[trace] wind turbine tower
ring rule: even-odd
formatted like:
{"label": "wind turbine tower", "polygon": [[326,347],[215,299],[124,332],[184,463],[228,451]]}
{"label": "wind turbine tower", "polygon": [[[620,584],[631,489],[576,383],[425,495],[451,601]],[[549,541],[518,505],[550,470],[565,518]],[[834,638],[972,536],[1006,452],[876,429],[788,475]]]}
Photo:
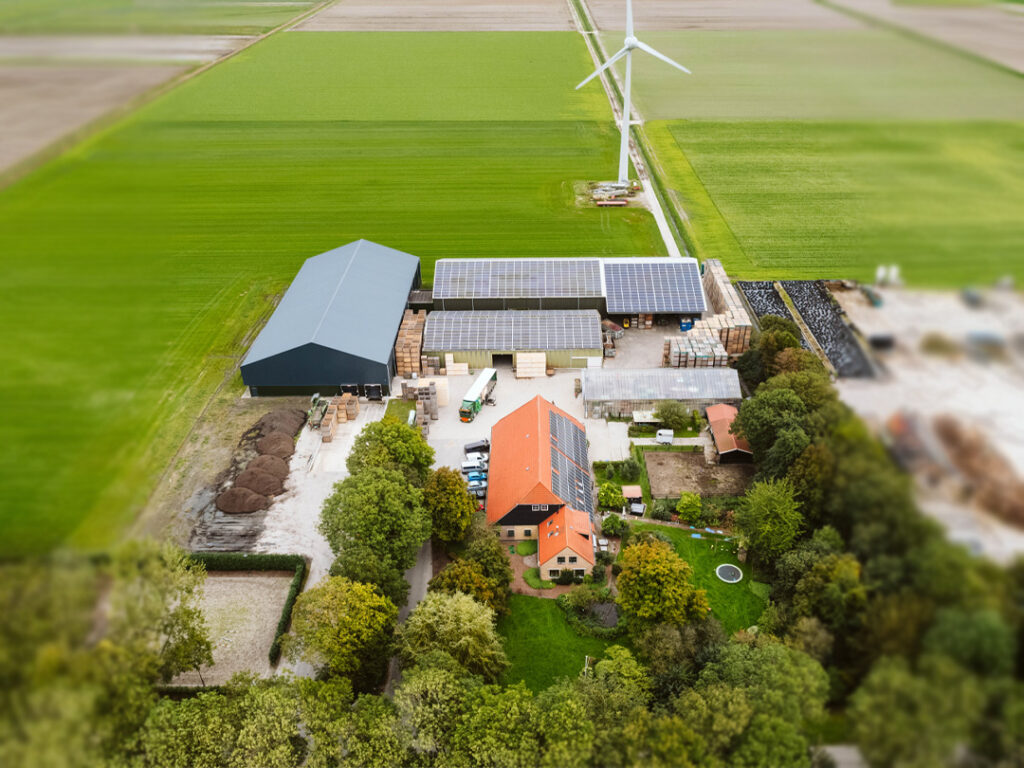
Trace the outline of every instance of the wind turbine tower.
{"label": "wind turbine tower", "polygon": [[624,100],[621,124],[621,139],[618,178],[619,184],[628,184],[630,119],[631,113],[631,72],[633,50],[638,49],[647,53],[688,74],[692,74],[689,70],[641,41],[634,34],[631,0],[626,0],[626,35],[623,47],[607,60],[605,64],[596,70],[576,87],[577,90],[609,68],[617,61],[625,57],[625,83],[623,95]]}

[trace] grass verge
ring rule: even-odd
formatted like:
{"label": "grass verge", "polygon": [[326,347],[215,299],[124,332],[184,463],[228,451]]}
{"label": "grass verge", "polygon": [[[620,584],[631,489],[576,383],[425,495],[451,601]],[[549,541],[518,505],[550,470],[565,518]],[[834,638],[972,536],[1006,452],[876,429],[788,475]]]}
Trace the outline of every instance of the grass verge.
{"label": "grass verge", "polygon": [[529,568],[524,573],[524,581],[531,587],[535,589],[552,589],[555,585],[553,582],[542,579],[539,573],[539,568]]}

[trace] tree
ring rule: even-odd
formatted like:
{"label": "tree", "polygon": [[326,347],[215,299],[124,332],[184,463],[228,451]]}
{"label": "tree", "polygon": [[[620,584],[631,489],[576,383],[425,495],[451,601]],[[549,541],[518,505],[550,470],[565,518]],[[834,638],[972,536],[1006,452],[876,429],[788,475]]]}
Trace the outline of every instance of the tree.
{"label": "tree", "polygon": [[676,505],[676,511],[681,518],[692,524],[702,516],[703,510],[703,504],[700,495],[692,492],[683,492],[679,500]]}
{"label": "tree", "polygon": [[804,430],[807,408],[797,394],[787,389],[759,389],[754,396],[743,401],[732,428],[732,432],[747,439],[761,474],[767,477],[780,477],[785,475],[791,465],[811,441]]}
{"label": "tree", "polygon": [[621,479],[627,482],[632,482],[638,480],[641,474],[641,467],[636,458],[631,457],[618,463],[618,471]]}
{"label": "tree", "polygon": [[622,552],[621,569],[617,582],[619,592],[618,603],[627,614],[642,622],[657,623],[665,622],[681,624],[704,617],[709,609],[705,592],[693,587],[691,567],[677,555],[668,544],[657,540],[648,540],[632,544]]}
{"label": "tree", "polygon": [[636,660],[628,649],[618,645],[612,645],[605,650],[604,658],[597,662],[594,669],[594,674],[597,680],[602,681],[609,685],[630,691],[634,697],[646,703],[650,697],[651,682],[646,668]]}
{"label": "tree", "polygon": [[499,614],[506,610],[513,573],[509,558],[505,548],[498,539],[493,529],[486,524],[479,529],[475,529],[469,538],[469,542],[465,555],[466,559],[479,564],[483,571],[484,576],[492,582],[496,591],[494,603],[495,609]]}
{"label": "tree", "polygon": [[458,764],[483,768],[515,768],[538,765],[540,756],[540,746],[537,735],[537,704],[532,694],[521,682],[507,689],[491,685],[475,687],[466,698],[465,714],[459,721],[454,740],[460,759]]}
{"label": "tree", "polygon": [[621,487],[611,482],[606,482],[599,485],[598,496],[598,503],[601,508],[621,509],[626,503],[622,493]]}
{"label": "tree", "polygon": [[797,583],[793,600],[793,610],[797,616],[815,616],[821,619],[833,634],[852,632],[859,624],[867,602],[867,592],[860,578],[861,565],[853,555],[846,553],[841,555],[831,554],[818,561]]}
{"label": "tree", "polygon": [[802,524],[802,519],[792,486],[787,480],[770,480],[755,483],[747,492],[737,511],[736,524],[754,552],[765,562],[773,560],[791,548]]}
{"label": "tree", "polygon": [[164,682],[187,670],[198,670],[204,664],[212,664],[212,644],[199,602],[206,569],[190,560],[183,551],[169,543],[162,544],[148,540],[128,541],[117,551],[110,565],[112,580],[108,634],[109,640],[132,658],[132,667],[148,680]]}
{"label": "tree", "polygon": [[820,663],[824,663],[831,653],[834,642],[834,637],[817,617],[809,616],[803,616],[796,621],[785,640],[786,644],[806,654]]}
{"label": "tree", "polygon": [[476,502],[468,491],[468,487],[460,472],[447,467],[441,467],[431,473],[424,488],[424,504],[431,517],[433,535],[442,541],[452,543],[462,539],[473,518],[476,508]]}
{"label": "tree", "polygon": [[691,415],[689,411],[681,402],[673,400],[660,401],[653,415],[660,421],[663,427],[675,431],[688,429],[691,423]]}
{"label": "tree", "polygon": [[996,611],[989,609],[971,611],[954,607],[940,610],[934,623],[923,638],[924,651],[946,655],[961,666],[977,674],[989,677],[1009,676],[1014,671],[1015,639],[1012,630]]}
{"label": "tree", "polygon": [[389,561],[383,558],[368,545],[360,542],[353,541],[346,545],[343,556],[339,556],[332,565],[329,572],[331,576],[337,576],[372,585],[381,594],[397,606],[406,604],[410,586],[405,577],[404,572]]}
{"label": "tree", "polygon": [[602,521],[601,530],[602,535],[608,537],[620,537],[624,532],[629,530],[629,523],[617,514],[610,514]]}
{"label": "tree", "polygon": [[[355,553],[360,553],[360,564],[365,566],[372,560],[377,561],[372,570],[386,577],[376,576],[374,582],[388,595],[385,583],[393,583],[396,573],[400,575],[415,563],[418,550],[430,533],[430,517],[422,505],[422,492],[409,484],[398,471],[377,467],[372,467],[349,477],[337,485],[334,492],[324,503],[319,528],[343,563]],[[356,576],[352,568],[341,565],[348,576]]]}
{"label": "tree", "polygon": [[409,734],[399,721],[399,715],[394,703],[388,697],[363,695],[355,703],[350,714],[342,723],[339,752],[336,765],[340,768],[404,768],[415,763],[409,748]]}
{"label": "tree", "polygon": [[382,671],[397,615],[397,609],[391,601],[377,593],[371,586],[341,577],[330,577],[318,585],[300,594],[293,609],[291,633],[285,637],[284,652],[291,661],[301,659],[327,670],[332,674],[348,677],[359,683],[370,682]]}
{"label": "tree", "polygon": [[773,370],[775,375],[805,371],[825,373],[825,369],[820,360],[813,352],[800,348],[783,348],[776,353],[773,363]]}
{"label": "tree", "polygon": [[426,442],[419,430],[395,419],[389,418],[369,423],[357,437],[347,460],[347,467],[351,475],[356,475],[367,468],[384,468],[399,471],[411,482],[421,487],[427,480],[434,457],[434,450]]}
{"label": "tree", "polygon": [[416,752],[427,756],[432,760],[450,754],[454,736],[459,721],[465,713],[466,685],[453,670],[436,667],[414,667],[404,673],[402,682],[395,692],[394,700],[401,721],[407,724],[411,737],[411,747]]}
{"label": "tree", "polygon": [[804,405],[808,413],[814,412],[834,403],[838,400],[838,395],[824,370],[820,367],[817,369],[780,373],[767,380],[759,387],[758,392],[768,392],[780,390],[787,390],[795,393]]}
{"label": "tree", "polygon": [[404,664],[411,665],[420,656],[434,650],[442,650],[448,653],[470,673],[478,675],[489,681],[497,680],[507,663],[501,640],[494,627],[494,610],[463,593],[447,594],[435,592],[429,594],[412,612],[398,631],[398,652]]}
{"label": "tree", "polygon": [[879,661],[850,700],[848,716],[854,738],[870,766],[896,766],[918,768],[950,764],[957,746],[966,741],[980,713],[981,695],[976,683],[951,662],[940,658],[924,659],[920,673],[913,672],[903,658],[885,658]]}
{"label": "tree", "polygon": [[507,589],[503,590],[496,581],[487,577],[481,563],[468,559],[460,559],[451,563],[429,582],[430,589],[449,594],[462,593],[470,596],[494,610],[497,615],[506,610]]}

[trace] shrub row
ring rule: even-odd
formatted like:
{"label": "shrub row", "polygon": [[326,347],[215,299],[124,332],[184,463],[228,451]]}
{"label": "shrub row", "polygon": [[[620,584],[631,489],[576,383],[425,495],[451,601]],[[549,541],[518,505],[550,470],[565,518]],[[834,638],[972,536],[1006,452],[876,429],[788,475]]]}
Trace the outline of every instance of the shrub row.
{"label": "shrub row", "polygon": [[228,552],[210,552],[208,553],[191,553],[190,557],[195,562],[203,564],[208,572],[223,571],[293,571],[294,575],[280,616],[276,632],[268,654],[271,665],[276,667],[281,655],[281,643],[284,636],[289,630],[294,603],[302,589],[307,572],[307,561],[303,556],[299,555]]}

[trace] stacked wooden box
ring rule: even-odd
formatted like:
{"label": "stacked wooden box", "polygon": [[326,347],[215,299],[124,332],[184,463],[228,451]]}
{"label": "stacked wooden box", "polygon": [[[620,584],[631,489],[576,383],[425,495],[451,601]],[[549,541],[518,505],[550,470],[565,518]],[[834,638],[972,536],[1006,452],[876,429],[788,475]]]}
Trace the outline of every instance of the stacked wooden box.
{"label": "stacked wooden box", "polygon": [[427,410],[427,407],[424,401],[418,399],[415,404],[416,424],[420,429],[423,437],[426,438],[429,432],[429,426],[431,418]]}
{"label": "stacked wooden box", "polygon": [[429,376],[444,375],[444,371],[439,357],[422,355],[420,358],[420,371],[421,375]]}
{"label": "stacked wooden box", "polygon": [[666,337],[663,350],[663,366],[678,368],[691,368],[724,367],[728,365],[729,356],[720,340],[714,335],[710,333],[696,334],[692,332],[680,336]]}
{"label": "stacked wooden box", "polygon": [[529,353],[521,352],[516,356],[515,365],[515,374],[516,378],[539,378],[547,375],[547,367],[546,354],[542,352],[534,353]]}
{"label": "stacked wooden box", "polygon": [[456,363],[453,354],[449,353],[445,355],[445,367],[446,375],[450,376],[457,375],[469,375],[469,363]]}
{"label": "stacked wooden box", "polygon": [[407,308],[400,326],[395,348],[397,372],[399,376],[408,376],[421,373],[421,358],[422,340],[427,312],[423,310],[416,312]]}
{"label": "stacked wooden box", "polygon": [[706,259],[704,263],[702,282],[705,293],[715,314],[696,323],[691,333],[710,331],[716,334],[730,356],[739,356],[749,349],[752,327],[752,323],[739,294],[731,283],[720,261],[716,259]]}
{"label": "stacked wooden box", "polygon": [[652,329],[654,322],[654,315],[641,313],[637,318],[637,327],[643,329]]}
{"label": "stacked wooden box", "polygon": [[359,412],[359,402],[358,397],[350,393],[345,393],[340,396],[331,398],[320,427],[322,442],[328,442],[332,441],[338,425],[355,419]]}

